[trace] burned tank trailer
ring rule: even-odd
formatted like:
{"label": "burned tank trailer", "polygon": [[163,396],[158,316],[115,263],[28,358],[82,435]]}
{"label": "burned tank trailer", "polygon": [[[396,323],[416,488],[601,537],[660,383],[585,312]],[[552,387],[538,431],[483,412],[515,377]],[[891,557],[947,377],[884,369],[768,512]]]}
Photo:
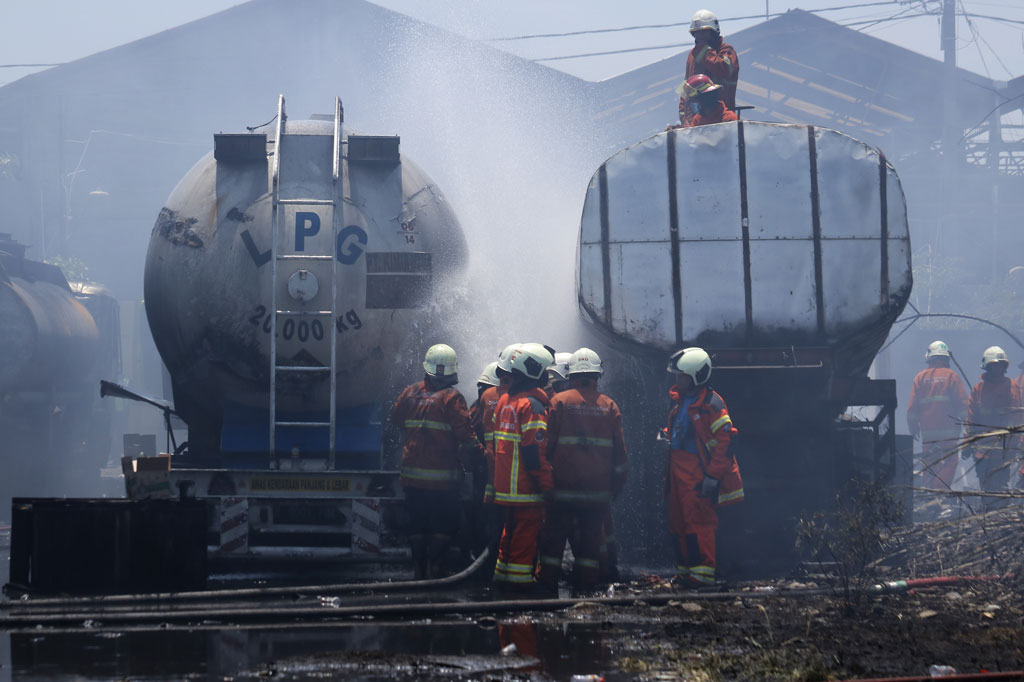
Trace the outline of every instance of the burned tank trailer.
{"label": "burned tank trailer", "polygon": [[[898,467],[894,434],[895,383],[867,379],[867,369],[908,299],[912,283],[906,204],[897,174],[881,152],[836,131],[808,126],[743,121],[666,131],[619,152],[602,165],[590,183],[582,215],[578,252],[578,295],[582,315],[617,350],[647,361],[638,374],[645,385],[621,387],[640,403],[634,409],[664,418],[667,386],[672,383],[663,370],[669,352],[685,346],[703,346],[715,362],[711,382],[726,401],[740,435],[737,449],[747,491],[742,538],[731,538],[764,566],[769,557],[791,560],[794,518],[804,510],[826,507],[843,481],[858,473],[890,480],[909,471],[909,458]],[[836,420],[850,406],[879,407],[869,421]],[[647,422],[633,419],[634,442],[655,448]],[[644,484],[657,489],[660,471]]]}
{"label": "burned tank trailer", "polygon": [[[171,376],[176,410],[189,425],[190,455],[211,456],[227,452],[267,457],[269,409],[283,422],[328,422],[334,383],[339,449],[376,450],[380,444],[363,432],[346,431],[346,422],[366,425],[375,406],[393,397],[394,379],[403,380],[408,356],[419,353],[420,339],[444,313],[437,310],[436,288],[465,265],[466,245],[460,226],[443,194],[417,165],[399,154],[399,138],[363,136],[339,130],[341,149],[334,151],[335,130],[330,120],[288,120],[273,134],[215,135],[215,150],[200,160],[175,187],[154,225],[145,270],[145,308],[156,344]],[[282,426],[277,429],[275,451],[322,455],[329,447],[325,429]]]}
{"label": "burned tank trailer", "polygon": [[110,316],[99,321],[69,285],[59,267],[25,258],[25,247],[4,234],[0,238],[0,374],[0,433],[4,433],[0,454],[6,466],[0,496],[8,500],[13,495],[66,495],[99,486],[99,471],[110,455],[110,405],[101,404],[97,390],[100,373],[111,367],[119,367],[117,301],[107,294],[100,297]]}
{"label": "burned tank trailer", "polygon": [[20,247],[14,255],[5,251],[5,243],[0,241],[0,345],[6,360],[0,364],[0,393],[15,391],[45,391],[51,388],[79,387],[94,366],[98,344],[98,330],[92,316],[76,298],[58,267],[24,258]]}

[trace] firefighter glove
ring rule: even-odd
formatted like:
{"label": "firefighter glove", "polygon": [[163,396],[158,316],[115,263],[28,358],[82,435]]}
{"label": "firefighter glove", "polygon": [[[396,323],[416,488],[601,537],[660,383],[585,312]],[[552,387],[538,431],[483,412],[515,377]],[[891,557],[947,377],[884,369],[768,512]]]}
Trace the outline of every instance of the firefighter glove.
{"label": "firefighter glove", "polygon": [[717,496],[720,483],[718,479],[706,475],[696,489],[699,497],[708,497],[713,498]]}

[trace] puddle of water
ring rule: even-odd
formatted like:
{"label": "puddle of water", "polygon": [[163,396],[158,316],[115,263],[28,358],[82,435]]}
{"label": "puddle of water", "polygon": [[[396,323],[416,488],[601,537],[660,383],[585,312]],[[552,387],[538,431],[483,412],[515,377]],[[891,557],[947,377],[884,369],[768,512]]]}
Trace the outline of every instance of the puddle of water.
{"label": "puddle of water", "polygon": [[[449,623],[418,622],[281,628],[162,630],[111,632],[38,632],[3,635],[0,650],[0,678],[9,670],[11,680],[179,680],[183,679],[242,680],[308,680],[334,677],[354,680],[403,679],[428,680],[512,670],[535,672],[556,680],[567,680],[574,674],[603,673],[611,668],[612,658],[605,640],[613,631],[596,624],[509,622],[485,628],[473,622]],[[514,643],[514,653],[506,653]]]}

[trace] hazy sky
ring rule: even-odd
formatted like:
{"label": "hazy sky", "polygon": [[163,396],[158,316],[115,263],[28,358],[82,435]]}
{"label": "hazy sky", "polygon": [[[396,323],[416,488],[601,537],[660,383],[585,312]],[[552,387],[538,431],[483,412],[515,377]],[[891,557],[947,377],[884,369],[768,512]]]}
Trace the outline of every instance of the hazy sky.
{"label": "hazy sky", "polygon": [[[0,65],[69,61],[123,44],[239,4],[236,0],[90,0],[7,0],[0,5],[0,24],[5,27],[0,45]],[[668,0],[556,0],[379,0],[375,3],[473,38],[482,39],[685,22],[700,5]],[[726,35],[764,19],[765,12],[776,13],[792,8],[819,10],[842,5],[849,9],[821,12],[820,16],[940,59],[939,16],[921,16],[925,12],[940,12],[941,0],[733,0],[707,6],[724,19],[755,16],[759,18],[722,21]],[[1024,0],[958,0],[958,17],[958,63],[965,68],[1002,81],[1024,74]],[[534,59],[685,43],[689,36],[683,26],[558,37],[492,42],[494,46]],[[544,62],[548,65],[591,80],[604,79],[681,51],[682,47]],[[0,85],[38,69],[0,67]]]}

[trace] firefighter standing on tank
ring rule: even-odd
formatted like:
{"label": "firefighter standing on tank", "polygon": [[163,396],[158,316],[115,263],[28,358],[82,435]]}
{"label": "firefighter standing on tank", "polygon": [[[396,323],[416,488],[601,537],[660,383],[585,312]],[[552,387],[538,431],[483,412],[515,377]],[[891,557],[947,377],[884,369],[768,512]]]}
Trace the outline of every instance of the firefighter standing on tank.
{"label": "firefighter standing on tank", "polygon": [[548,457],[553,469],[554,492],[541,537],[538,580],[549,592],[557,590],[566,540],[571,540],[574,557],[574,580],[577,591],[585,592],[596,588],[600,578],[600,550],[604,540],[604,520],[611,503],[624,487],[627,473],[627,458],[619,408],[613,400],[598,391],[597,383],[604,371],[599,356],[592,349],[582,348],[570,355],[567,372],[571,388],[556,394],[552,399],[548,422]]}
{"label": "firefighter standing on tank", "polygon": [[459,529],[460,501],[459,489],[464,465],[472,458],[482,457],[483,451],[473,431],[465,399],[454,386],[458,382],[456,353],[449,345],[437,344],[428,348],[423,365],[426,374],[423,380],[408,387],[400,394],[390,413],[390,422],[404,431],[404,442],[400,473],[408,519],[408,539],[411,547],[415,579],[438,577],[442,570],[443,560],[453,537]]}
{"label": "firefighter standing on tank", "polygon": [[547,383],[546,369],[555,361],[553,355],[540,343],[517,344],[508,356],[508,364],[512,377],[508,392],[500,398],[495,410],[493,437],[495,456],[494,476],[495,504],[505,509],[503,529],[493,578],[496,586],[504,588],[532,589],[537,555],[537,542],[545,514],[545,502],[553,487],[551,467],[546,456],[547,415],[549,400],[542,387]]}
{"label": "firefighter standing on tank", "polygon": [[694,586],[715,584],[716,553],[717,507],[742,501],[744,493],[738,466],[730,447],[736,433],[724,401],[708,384],[712,370],[711,358],[702,348],[691,347],[678,351],[671,356],[667,371],[676,375],[676,383],[669,391],[671,402],[666,433],[670,446],[667,465],[667,481],[669,529],[678,539],[677,580]]}
{"label": "firefighter standing on tank", "polygon": [[685,82],[684,87],[688,102],[692,108],[693,116],[682,127],[694,127],[738,120],[737,115],[720,99],[722,88],[714,83],[705,75],[700,74],[691,77]]}
{"label": "firefighter standing on tank", "polygon": [[[1022,398],[1019,386],[1005,374],[1010,364],[1004,349],[993,345],[984,351],[982,362],[983,374],[973,388],[969,398],[964,433],[967,438],[961,456],[968,460],[973,459],[979,483],[984,492],[1005,492],[1013,476],[1019,468],[1018,457],[1020,438],[1015,435],[996,435],[976,440],[969,438],[978,434],[1014,426],[1020,422]],[[989,503],[987,507],[996,507],[997,503]]]}
{"label": "firefighter standing on tank", "polygon": [[719,96],[729,110],[735,111],[736,104],[735,100],[739,74],[739,60],[733,47],[723,41],[718,20],[714,13],[706,9],[701,9],[692,16],[689,30],[694,39],[694,45],[687,58],[684,81],[676,91],[680,95],[679,106],[679,118],[681,124],[688,125],[695,113],[684,90],[684,83],[693,76],[699,74],[705,75],[722,88]]}
{"label": "firefighter standing on tank", "polygon": [[968,395],[960,377],[950,367],[951,356],[948,346],[942,341],[936,341],[929,345],[925,355],[927,368],[918,373],[913,382],[907,413],[908,424],[912,436],[920,438],[922,445],[921,461],[925,487],[950,489],[956,470],[955,444],[962,430],[962,425],[966,412]]}

